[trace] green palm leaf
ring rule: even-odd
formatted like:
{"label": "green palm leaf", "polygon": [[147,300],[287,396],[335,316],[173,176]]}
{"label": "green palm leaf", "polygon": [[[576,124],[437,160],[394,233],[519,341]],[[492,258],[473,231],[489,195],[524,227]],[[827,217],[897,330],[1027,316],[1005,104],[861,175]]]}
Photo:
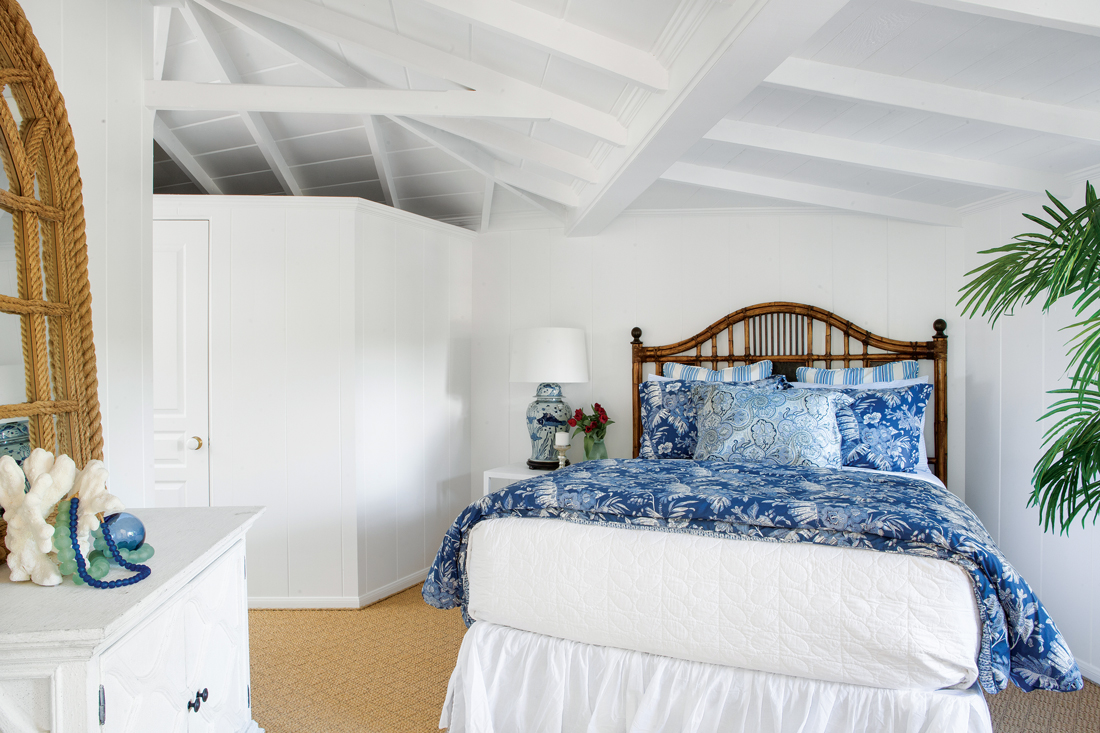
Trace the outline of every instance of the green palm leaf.
{"label": "green palm leaf", "polygon": [[993,324],[1016,307],[1041,299],[1044,312],[1062,298],[1074,295],[1073,309],[1080,320],[1066,328],[1076,334],[1068,341],[1072,388],[1051,391],[1052,395],[1069,395],[1055,402],[1041,420],[1056,420],[1044,435],[1044,453],[1037,464],[1032,478],[1033,490],[1029,504],[1038,507],[1045,528],[1066,530],[1077,518],[1100,517],[1100,327],[1100,309],[1084,316],[1100,299],[1100,206],[1093,185],[1086,183],[1085,206],[1073,212],[1048,192],[1052,206],[1043,206],[1047,218],[1024,214],[1045,231],[1017,235],[1010,244],[980,252],[997,256],[966,274],[969,280],[962,288],[959,301],[964,315],[985,317]]}

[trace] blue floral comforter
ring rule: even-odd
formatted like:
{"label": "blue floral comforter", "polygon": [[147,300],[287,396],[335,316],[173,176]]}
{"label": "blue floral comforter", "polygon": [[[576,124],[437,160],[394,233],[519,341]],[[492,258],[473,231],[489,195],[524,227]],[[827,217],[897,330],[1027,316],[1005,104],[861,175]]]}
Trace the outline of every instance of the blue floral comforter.
{"label": "blue floral comforter", "polygon": [[1003,689],[1010,680],[1023,689],[1079,690],[1083,685],[1079,669],[1061,634],[1030,587],[1009,564],[973,512],[953,494],[919,479],[879,474],[806,467],[789,468],[718,461],[665,461],[613,459],[587,462],[515,483],[468,506],[448,530],[422,589],[424,600],[438,608],[465,607],[465,539],[476,522],[499,516],[547,517],[588,524],[619,524],[654,530],[730,536],[763,541],[809,542],[939,558],[960,565],[972,578],[982,625],[982,642],[978,660],[979,682],[988,693]]}

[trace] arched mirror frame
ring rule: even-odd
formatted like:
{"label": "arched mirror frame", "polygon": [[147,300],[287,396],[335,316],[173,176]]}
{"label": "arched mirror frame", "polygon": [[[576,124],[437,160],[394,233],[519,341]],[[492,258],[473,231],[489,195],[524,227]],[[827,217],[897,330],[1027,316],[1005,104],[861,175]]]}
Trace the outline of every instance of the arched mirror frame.
{"label": "arched mirror frame", "polygon": [[18,297],[0,295],[0,313],[19,315],[26,389],[26,402],[0,405],[0,418],[27,418],[30,445],[70,455],[80,468],[90,459],[101,459],[103,447],[91,318],[90,288],[81,183],[75,146],[64,103],[52,71],[19,4],[13,0],[0,0],[0,84],[17,107],[18,123],[8,103],[0,103],[0,154],[8,188],[0,191],[0,209],[12,215]]}

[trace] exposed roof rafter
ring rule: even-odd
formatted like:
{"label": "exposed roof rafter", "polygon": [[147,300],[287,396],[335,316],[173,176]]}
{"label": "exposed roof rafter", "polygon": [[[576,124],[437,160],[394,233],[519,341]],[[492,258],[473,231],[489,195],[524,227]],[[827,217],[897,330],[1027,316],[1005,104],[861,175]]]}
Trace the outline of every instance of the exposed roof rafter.
{"label": "exposed roof rafter", "polygon": [[768,84],[835,97],[941,114],[1080,139],[1100,143],[1100,113],[1032,101],[968,89],[791,57],[765,79]]}
{"label": "exposed roof rafter", "polygon": [[546,51],[651,91],[665,91],[668,87],[668,72],[652,54],[582,27],[544,13],[512,0],[419,0],[420,2],[494,32],[515,38]]}
{"label": "exposed roof rafter", "polygon": [[706,187],[858,212],[936,225],[961,226],[962,216],[953,208],[792,181],[681,162],[676,162],[662,175],[662,179]]}
{"label": "exposed roof rafter", "polygon": [[668,105],[630,148],[612,152],[606,164],[611,170],[608,182],[592,192],[566,228],[570,236],[596,235],[638,197],[734,106],[754,90],[764,78],[800,47],[846,4],[848,0],[817,0],[809,4],[801,0],[770,0],[766,3],[737,4],[712,10],[703,27],[722,28],[724,22],[733,26],[706,62],[691,74],[681,87],[669,92],[676,95],[663,103]]}
{"label": "exposed roof rafter", "polygon": [[1077,33],[1100,36],[1100,5],[1090,0],[915,0],[921,3],[963,12],[1064,30]]}
{"label": "exposed roof rafter", "polygon": [[568,207],[576,206],[576,194],[568,187],[534,174],[529,171],[505,163],[483,151],[477,145],[457,136],[436,129],[412,119],[395,117],[393,121],[467,165],[512,192],[559,217],[565,214]]}
{"label": "exposed roof rafter", "polygon": [[397,209],[401,208],[394,184],[392,166],[385,145],[384,135],[378,123],[378,118],[374,116],[366,116],[364,120],[365,129],[375,166],[386,203]]}
{"label": "exposed roof rafter", "polygon": [[153,131],[154,139],[169,156],[198,188],[208,195],[221,195],[222,191],[218,185],[195,159],[167,125],[159,116],[154,115]]}
{"label": "exposed roof rafter", "polygon": [[[238,85],[242,82],[242,77],[206,13],[209,11],[192,4],[189,0],[185,0],[180,10],[196,38],[204,45],[213,56],[220,71],[223,81],[228,83],[220,86]],[[242,112],[242,120],[255,141],[261,153],[286,194],[300,196],[302,191],[266,123],[258,112]],[[151,81],[146,84],[172,84],[177,82]]]}
{"label": "exposed roof rafter", "polygon": [[705,135],[704,139],[793,154],[951,182],[1036,193],[1050,191],[1058,195],[1068,194],[1069,182],[1063,177],[1039,171],[878,144],[857,141],[831,136],[725,119]]}
{"label": "exposed roof rafter", "polygon": [[153,11],[153,29],[154,33],[153,50],[153,79],[159,80],[163,78],[163,72],[168,42],[172,7],[164,6],[154,6]]}
{"label": "exposed roof rafter", "polygon": [[519,105],[534,105],[547,110],[552,120],[620,146],[627,141],[627,130],[614,116],[460,57],[313,3],[303,3],[296,0],[233,0],[233,4],[297,27],[307,28],[335,39],[355,44],[373,54],[437,78],[449,80],[467,88],[500,92]]}

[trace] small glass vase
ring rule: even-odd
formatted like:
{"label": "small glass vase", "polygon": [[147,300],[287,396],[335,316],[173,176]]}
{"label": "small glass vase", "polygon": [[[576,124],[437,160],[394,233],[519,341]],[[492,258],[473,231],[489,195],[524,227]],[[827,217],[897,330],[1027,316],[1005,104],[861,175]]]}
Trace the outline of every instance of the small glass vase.
{"label": "small glass vase", "polygon": [[606,447],[603,439],[590,435],[586,435],[584,439],[585,460],[596,460],[609,458]]}

